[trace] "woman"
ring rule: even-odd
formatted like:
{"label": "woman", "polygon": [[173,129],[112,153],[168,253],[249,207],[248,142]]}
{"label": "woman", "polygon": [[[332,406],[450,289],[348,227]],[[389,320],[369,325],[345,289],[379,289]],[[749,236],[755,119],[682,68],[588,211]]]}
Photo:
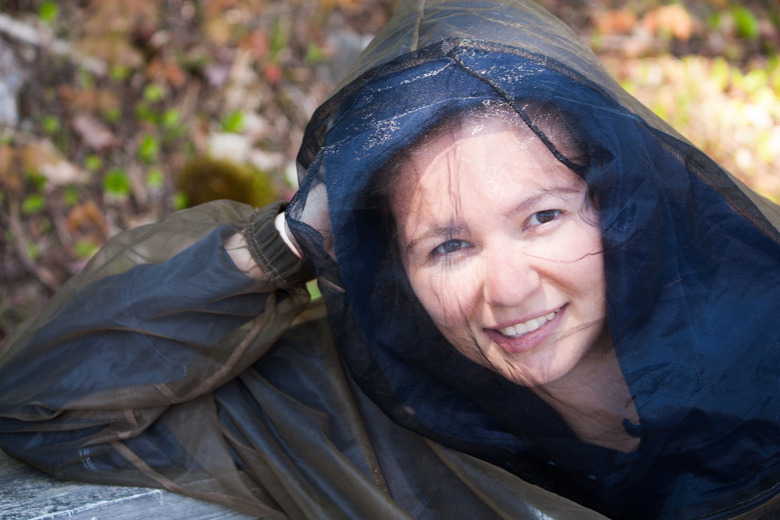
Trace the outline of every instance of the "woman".
{"label": "woman", "polygon": [[[132,230],[115,238],[56,298],[34,325],[18,334],[0,358],[0,447],[12,454],[62,477],[161,487],[224,503],[262,517],[600,518],[721,518],[777,510],[780,460],[778,411],[780,247],[778,209],[751,193],[622,91],[572,33],[533,3],[454,3],[406,2],[363,55],[336,94],[313,115],[299,155],[301,188],[278,222],[279,204],[258,211],[225,201],[184,212],[159,225]],[[308,305],[302,282],[315,274],[327,309]],[[274,228],[291,231],[288,246]]]}
{"label": "woman", "polygon": [[[621,425],[624,419],[637,420],[632,400],[619,369],[606,324],[606,292],[602,241],[597,215],[585,181],[556,158],[511,106],[506,106],[460,112],[450,124],[442,125],[416,143],[412,152],[401,153],[394,174],[382,173],[395,181],[389,195],[399,259],[415,295],[425,309],[449,345],[471,361],[493,370],[512,383],[529,387],[559,413],[583,441],[630,452],[639,440],[626,434]],[[530,105],[520,111],[538,115],[536,126],[560,154],[582,167],[585,160],[568,125],[553,108]]]}

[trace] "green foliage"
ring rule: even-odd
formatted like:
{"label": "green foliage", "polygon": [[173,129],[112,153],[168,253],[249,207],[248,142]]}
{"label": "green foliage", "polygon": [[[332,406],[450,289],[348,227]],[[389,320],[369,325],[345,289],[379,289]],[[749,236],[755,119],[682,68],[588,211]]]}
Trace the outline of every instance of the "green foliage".
{"label": "green foliage", "polygon": [[27,172],[27,177],[33,184],[36,191],[42,192],[47,182],[47,178],[39,174],[39,172]]}
{"label": "green foliage", "polygon": [[707,15],[706,19],[706,23],[709,29],[713,31],[716,31],[720,29],[722,21],[722,13],[718,10],[714,10]]}
{"label": "green foliage", "polygon": [[158,120],[158,112],[153,109],[147,102],[140,102],[136,107],[135,112],[135,116],[138,121],[151,123],[157,126]]}
{"label": "green foliage", "polygon": [[27,216],[28,216],[42,212],[46,206],[46,201],[45,197],[41,194],[37,193],[29,194],[23,201],[22,206],[22,213]]}
{"label": "green foliage", "polygon": [[45,24],[50,25],[55,22],[59,15],[59,7],[57,2],[50,0],[44,0],[39,7],[38,12],[38,16]]}
{"label": "green foliage", "polygon": [[710,73],[710,77],[718,89],[722,91],[727,87],[731,80],[731,67],[725,59],[721,58],[717,58],[713,61]]}
{"label": "green foliage", "polygon": [[756,39],[759,35],[759,26],[756,18],[751,11],[742,5],[734,4],[731,8],[731,13],[736,25],[737,33],[739,37],[749,39]]}
{"label": "green foliage", "polygon": [[164,184],[164,175],[162,171],[158,168],[152,168],[147,172],[146,181],[146,186],[153,190],[158,190],[162,188]]}
{"label": "green foliage", "polygon": [[322,47],[314,43],[309,43],[307,47],[306,54],[306,60],[308,64],[314,65],[318,64],[324,60],[324,53]]}
{"label": "green foliage", "polygon": [[171,108],[166,110],[163,114],[161,119],[161,123],[163,127],[170,130],[175,129],[180,125],[181,121],[181,116],[180,111],[176,108]]}
{"label": "green foliage", "polygon": [[105,118],[108,122],[115,123],[119,122],[122,116],[121,111],[117,108],[108,108],[104,113]]}
{"label": "green foliage", "polygon": [[111,80],[118,83],[123,81],[127,79],[130,75],[132,71],[130,67],[120,64],[116,64],[111,66],[109,70],[109,76]]}
{"label": "green foliage", "polygon": [[172,206],[175,211],[178,211],[187,208],[189,204],[186,193],[179,191],[173,195],[172,200]]}
{"label": "green foliage", "polygon": [[149,84],[144,88],[143,95],[144,100],[153,103],[160,101],[164,98],[165,94],[165,89],[161,86],[157,84]]}
{"label": "green foliage", "polygon": [[739,74],[735,78],[734,83],[751,96],[755,96],[768,85],[768,75],[766,71],[762,69],[752,69],[744,75]]}
{"label": "green foliage", "polygon": [[180,111],[176,107],[165,110],[160,118],[160,126],[162,127],[164,135],[164,139],[169,141],[184,137],[188,134],[189,130],[187,126],[183,124]]}
{"label": "green foliage", "polygon": [[780,58],[776,55],[771,55],[767,60],[767,65],[766,69],[769,75],[769,86],[780,98]]}
{"label": "green foliage", "polygon": [[98,247],[95,243],[88,239],[82,239],[75,242],[73,247],[73,251],[75,255],[79,258],[85,259],[90,257],[97,251]]}
{"label": "green foliage", "polygon": [[[169,181],[167,172],[179,171],[186,158],[203,156],[213,131],[247,133],[247,111],[258,109],[265,129],[278,125],[285,129],[244,136],[253,146],[273,155],[290,153],[305,123],[301,95],[314,104],[326,89],[313,66],[329,60],[325,36],[335,30],[373,31],[365,16],[329,16],[338,5],[387,10],[393,1],[379,4],[354,2],[235,0],[204,2],[159,2],[154,0],[24,1],[0,2],[0,11],[25,23],[32,18],[81,56],[107,64],[105,74],[67,59],[41,59],[25,62],[29,88],[24,91],[24,119],[34,123],[12,131],[0,129],[0,142],[13,150],[13,161],[2,178],[0,202],[19,201],[23,236],[15,237],[5,228],[7,261],[26,255],[50,265],[60,264],[65,246],[72,257],[86,258],[103,239],[101,223],[88,219],[67,243],[59,243],[59,233],[41,239],[53,222],[64,223],[81,201],[121,200],[134,194],[126,171],[144,172],[135,204],[117,204],[104,218],[109,229],[123,228],[141,220],[156,220],[198,202],[193,191],[201,191],[205,199],[265,194],[248,202],[254,206],[277,198],[276,186],[290,194],[283,171],[260,172],[246,165],[232,165],[240,174],[205,168],[204,180],[187,188]],[[536,0],[540,4],[566,16],[577,32],[597,49],[616,49],[624,76],[619,79],[622,85],[753,187],[774,200],[780,200],[777,129],[780,106],[780,67],[778,63],[780,16],[775,0],[744,2],[737,0],[644,0],[640,2],[568,2]],[[638,25],[616,30],[618,36],[594,27],[593,7],[617,11],[624,8],[637,15],[636,24],[641,24],[645,13],[680,2],[694,21],[691,40],[662,39],[663,27],[648,42],[646,29]],[[40,153],[21,154],[28,139],[52,142],[58,152],[52,156],[80,167],[79,180],[65,186],[49,187],[41,171],[57,163],[44,161]],[[102,143],[81,138],[73,123],[83,114],[108,136]],[[17,318],[7,308],[19,313],[23,306],[9,305],[4,293],[0,295],[0,340]],[[705,65],[691,68],[678,53],[698,54]],[[226,114],[226,100],[246,99],[239,110]],[[212,176],[217,184],[234,185],[232,194],[211,190]],[[245,53],[246,60],[232,60],[239,53]],[[388,15],[372,10],[371,17]],[[54,273],[64,277],[66,268]]]}
{"label": "green foliage", "polygon": [[58,118],[54,116],[48,115],[44,116],[41,122],[42,127],[45,133],[49,135],[53,135],[60,131],[60,122]]}
{"label": "green foliage", "polygon": [[62,194],[62,199],[65,206],[70,207],[74,206],[78,202],[79,196],[79,191],[77,187],[73,186],[69,186],[65,188]]}
{"label": "green foliage", "polygon": [[98,170],[103,166],[103,162],[100,156],[94,154],[90,154],[85,158],[84,163],[85,168],[90,171],[94,172]]}
{"label": "green foliage", "polygon": [[226,132],[239,133],[243,129],[244,125],[244,119],[243,112],[239,110],[234,110],[225,117],[222,121],[222,129]]}
{"label": "green foliage", "polygon": [[140,160],[147,164],[154,163],[157,159],[160,149],[160,144],[157,137],[146,133],[142,138],[137,151],[138,157]]}
{"label": "green foliage", "polygon": [[113,168],[108,171],[103,180],[103,189],[106,194],[118,198],[123,198],[128,196],[130,192],[130,182],[125,171],[118,168]]}

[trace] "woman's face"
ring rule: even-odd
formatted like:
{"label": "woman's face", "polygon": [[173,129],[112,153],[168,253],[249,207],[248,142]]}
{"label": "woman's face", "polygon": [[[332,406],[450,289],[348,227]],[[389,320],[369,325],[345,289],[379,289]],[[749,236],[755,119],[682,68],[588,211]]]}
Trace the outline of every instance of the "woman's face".
{"label": "woman's face", "polygon": [[558,380],[611,348],[606,326],[605,282],[601,238],[596,215],[588,204],[586,183],[557,160],[529,129],[498,121],[478,124],[469,122],[450,132],[438,134],[411,154],[401,167],[400,177],[391,194],[391,209],[397,224],[401,256],[413,290],[442,333],[457,350],[476,363],[489,367],[513,382],[527,386],[547,384]]}

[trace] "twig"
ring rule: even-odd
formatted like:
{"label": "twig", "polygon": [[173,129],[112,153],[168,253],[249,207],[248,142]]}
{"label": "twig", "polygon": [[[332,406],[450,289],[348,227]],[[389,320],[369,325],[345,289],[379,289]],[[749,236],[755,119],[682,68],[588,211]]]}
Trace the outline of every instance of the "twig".
{"label": "twig", "polygon": [[19,202],[13,197],[9,197],[9,227],[14,237],[19,255],[23,265],[30,272],[35,275],[48,291],[52,294],[57,291],[58,285],[56,278],[49,270],[42,266],[37,266],[30,257],[28,251],[28,244],[24,237],[24,231],[21,224]]}
{"label": "twig", "polygon": [[37,29],[0,13],[0,33],[22,43],[44,49],[52,53],[68,58],[80,66],[98,76],[103,76],[107,73],[108,67],[104,61],[83,55],[73,48],[71,43],[55,38],[46,28]]}

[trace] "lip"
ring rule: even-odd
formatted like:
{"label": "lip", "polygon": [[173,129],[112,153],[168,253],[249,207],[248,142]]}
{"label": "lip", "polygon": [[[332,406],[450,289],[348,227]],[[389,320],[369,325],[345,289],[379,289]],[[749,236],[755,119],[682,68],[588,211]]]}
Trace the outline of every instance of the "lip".
{"label": "lip", "polygon": [[[541,313],[536,316],[531,316],[523,320],[516,320],[495,328],[484,329],[489,338],[509,354],[514,354],[528,351],[533,349],[541,344],[556,332],[559,326],[568,305],[563,305],[562,307],[547,312]],[[517,338],[509,338],[500,333],[497,329],[501,329],[513,324],[527,321],[532,318],[549,314],[549,312],[555,312],[555,317],[536,330]]]}

